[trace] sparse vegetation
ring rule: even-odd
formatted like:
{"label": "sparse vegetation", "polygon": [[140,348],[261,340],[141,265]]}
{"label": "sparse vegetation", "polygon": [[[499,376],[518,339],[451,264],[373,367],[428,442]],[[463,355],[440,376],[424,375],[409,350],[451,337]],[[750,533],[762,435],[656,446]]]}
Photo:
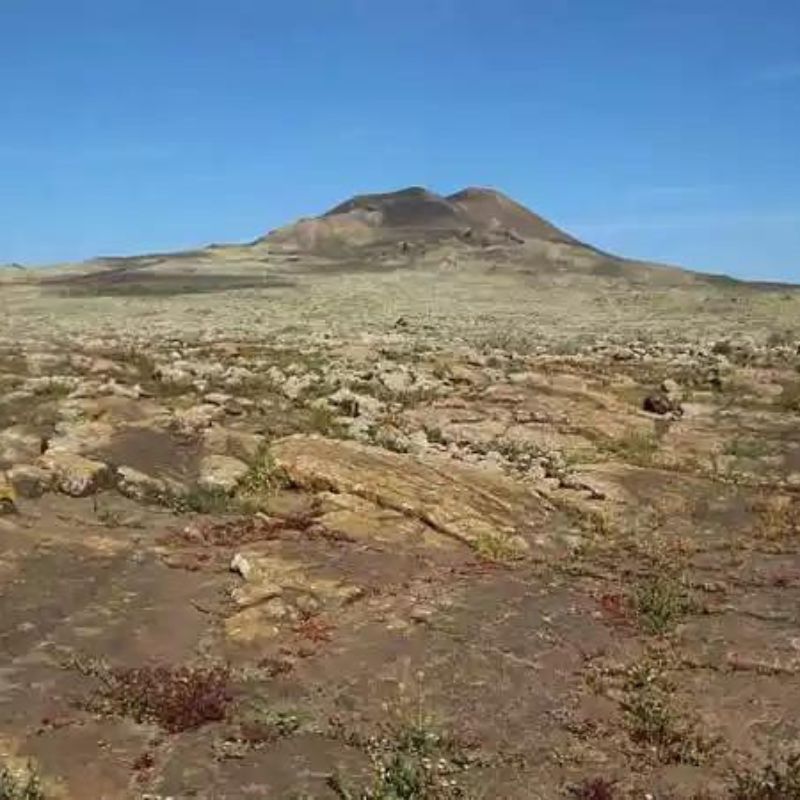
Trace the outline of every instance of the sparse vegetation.
{"label": "sparse vegetation", "polygon": [[291,736],[300,730],[302,723],[302,717],[295,712],[276,710],[262,704],[254,704],[239,721],[240,729],[240,736],[246,741],[252,744],[268,743],[283,738]]}
{"label": "sparse vegetation", "polygon": [[453,741],[425,726],[406,726],[387,730],[384,734],[358,741],[369,757],[373,775],[370,784],[364,788],[352,789],[341,775],[335,774],[329,777],[328,786],[340,800],[466,800],[471,797],[461,780],[469,760]]}
{"label": "sparse vegetation", "polygon": [[397,699],[385,705],[385,717],[376,734],[366,736],[346,729],[341,722],[334,720],[330,734],[365,753],[371,765],[371,781],[365,786],[354,789],[341,774],[332,774],[327,783],[339,800],[470,800],[474,797],[463,784],[468,769],[483,763],[476,750],[456,737],[443,732],[426,709],[424,672],[416,672],[398,683]]}
{"label": "sparse vegetation", "polygon": [[750,510],[755,515],[754,526],[754,532],[758,538],[769,541],[778,541],[800,536],[800,500],[796,497],[781,493],[764,490],[750,502]]}
{"label": "sparse vegetation", "polygon": [[800,754],[794,754],[781,763],[771,763],[759,770],[741,771],[735,774],[732,787],[729,793],[729,800],[800,800]]}
{"label": "sparse vegetation", "polygon": [[521,554],[520,548],[506,535],[498,534],[487,534],[489,533],[478,536],[473,546],[475,551],[478,556],[488,561],[504,563],[520,558]]}
{"label": "sparse vegetation", "polygon": [[433,426],[429,426],[424,428],[428,441],[432,444],[438,444],[443,445],[447,444],[447,439],[441,428]]}
{"label": "sparse vegetation", "polygon": [[251,751],[272,744],[278,740],[292,736],[301,729],[303,722],[300,715],[293,712],[273,709],[264,702],[258,701],[251,703],[248,707],[236,713],[235,728],[223,738],[218,739],[215,744],[215,754],[219,759],[244,758]]}
{"label": "sparse vegetation", "polygon": [[683,617],[695,610],[695,604],[687,592],[681,579],[673,575],[666,573],[648,577],[637,585],[632,596],[632,607],[641,627],[649,634],[662,635],[673,629]]}
{"label": "sparse vegetation", "polygon": [[659,762],[701,764],[716,747],[716,742],[701,735],[697,730],[694,721],[679,712],[674,697],[674,687],[667,678],[663,665],[657,660],[648,660],[634,666],[628,671],[624,687],[625,697],[622,704],[629,736],[636,743],[651,748]]}
{"label": "sparse vegetation", "polygon": [[195,485],[190,487],[186,492],[169,492],[161,496],[161,503],[179,514],[190,512],[204,515],[223,514],[237,510],[235,498],[228,492],[220,488],[208,488]]}
{"label": "sparse vegetation", "polygon": [[120,526],[124,519],[124,515],[120,510],[95,502],[95,515],[100,522],[107,527],[112,528]]}
{"label": "sparse vegetation", "polygon": [[637,430],[633,430],[622,437],[617,439],[608,439],[603,444],[603,448],[608,452],[627,462],[638,466],[647,467],[653,466],[659,447],[658,440],[654,433]]}
{"label": "sparse vegetation", "polygon": [[767,346],[771,348],[780,347],[786,347],[791,346],[797,342],[800,337],[796,331],[792,329],[784,329],[786,330],[774,331],[769,334],[766,341]]}
{"label": "sparse vegetation", "polygon": [[6,764],[0,767],[0,800],[47,800],[37,772],[31,765],[21,769],[14,769]]}
{"label": "sparse vegetation", "polygon": [[252,499],[268,495],[287,485],[287,479],[285,473],[278,468],[268,449],[264,448],[257,454],[244,478],[240,481],[237,491],[240,498]]}
{"label": "sparse vegetation", "polygon": [[770,442],[764,439],[757,439],[745,437],[736,437],[727,443],[724,451],[725,455],[729,455],[743,459],[757,459],[769,455],[773,447]]}

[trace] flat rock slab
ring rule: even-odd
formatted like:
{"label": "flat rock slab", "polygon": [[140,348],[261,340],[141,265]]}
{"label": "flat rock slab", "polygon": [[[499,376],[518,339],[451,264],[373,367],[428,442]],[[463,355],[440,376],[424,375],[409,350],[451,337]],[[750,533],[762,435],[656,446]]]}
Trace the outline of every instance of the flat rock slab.
{"label": "flat rock slab", "polygon": [[292,436],[275,443],[271,449],[275,463],[296,486],[307,489],[354,495],[422,521],[435,530],[476,548],[488,540],[502,540],[521,550],[527,549],[529,536],[540,530],[546,516],[545,503],[530,490],[494,471],[459,465],[450,460],[418,457],[390,452],[353,442],[305,436]]}

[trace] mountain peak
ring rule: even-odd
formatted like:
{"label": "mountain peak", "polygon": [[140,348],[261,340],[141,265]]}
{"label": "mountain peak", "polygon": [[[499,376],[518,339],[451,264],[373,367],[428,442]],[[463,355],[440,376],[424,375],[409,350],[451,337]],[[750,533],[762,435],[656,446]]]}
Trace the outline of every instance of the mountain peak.
{"label": "mountain peak", "polygon": [[455,202],[468,199],[483,198],[490,197],[495,198],[510,199],[505,195],[496,189],[487,187],[470,186],[464,188],[446,197],[448,201]]}
{"label": "mountain peak", "polygon": [[415,185],[389,192],[358,194],[328,210],[320,216],[277,231],[276,236],[283,240],[302,239],[301,249],[313,242],[314,249],[324,242],[355,245],[370,242],[400,240],[411,242],[418,238],[428,241],[433,237],[470,236],[471,243],[486,243],[497,240],[520,243],[530,239],[575,244],[576,240],[501,192],[493,188],[470,186],[448,196],[442,196],[424,187]]}
{"label": "mountain peak", "polygon": [[324,218],[356,212],[374,212],[379,225],[390,228],[454,228],[463,227],[465,223],[458,209],[445,198],[423,187],[413,186],[385,193],[365,194],[357,195],[323,214]]}

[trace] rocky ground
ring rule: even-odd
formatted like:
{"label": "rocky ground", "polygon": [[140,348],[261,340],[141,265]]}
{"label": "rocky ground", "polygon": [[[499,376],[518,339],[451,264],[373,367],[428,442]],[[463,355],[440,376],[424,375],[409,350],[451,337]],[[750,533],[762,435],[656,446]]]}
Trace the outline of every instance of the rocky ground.
{"label": "rocky ground", "polygon": [[184,292],[63,294],[29,281],[5,284],[0,299],[0,774],[0,798],[625,798],[765,800],[800,797],[800,339],[798,294],[725,285],[647,290],[607,281],[536,281],[525,275],[453,270],[296,274],[282,284]]}

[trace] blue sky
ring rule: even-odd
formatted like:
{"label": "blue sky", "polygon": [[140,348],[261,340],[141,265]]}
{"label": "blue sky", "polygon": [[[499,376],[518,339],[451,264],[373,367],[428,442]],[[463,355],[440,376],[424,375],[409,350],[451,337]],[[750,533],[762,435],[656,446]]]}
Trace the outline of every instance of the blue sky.
{"label": "blue sky", "polygon": [[495,185],[578,236],[618,253],[751,277],[800,280],[800,2],[786,0],[273,0],[0,0],[0,261],[37,263],[249,239],[298,216],[316,213],[354,193],[421,184],[445,193],[469,185]]}

